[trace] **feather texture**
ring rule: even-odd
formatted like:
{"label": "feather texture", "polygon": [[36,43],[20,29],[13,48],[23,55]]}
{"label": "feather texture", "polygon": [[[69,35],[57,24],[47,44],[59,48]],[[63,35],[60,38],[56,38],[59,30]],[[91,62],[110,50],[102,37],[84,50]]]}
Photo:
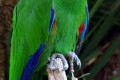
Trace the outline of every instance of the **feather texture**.
{"label": "feather texture", "polygon": [[13,19],[13,27],[11,47],[10,64],[10,72],[9,80],[20,80],[21,77],[24,70],[27,65],[28,62],[31,56],[40,48],[40,44],[43,44],[48,40],[49,32],[50,15],[51,11],[51,0],[20,0],[18,4],[16,6],[14,10]]}

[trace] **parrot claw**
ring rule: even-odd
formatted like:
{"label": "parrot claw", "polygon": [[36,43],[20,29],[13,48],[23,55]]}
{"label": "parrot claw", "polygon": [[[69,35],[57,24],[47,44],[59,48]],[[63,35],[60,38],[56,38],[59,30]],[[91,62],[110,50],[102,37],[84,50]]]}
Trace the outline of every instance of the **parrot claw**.
{"label": "parrot claw", "polygon": [[63,71],[67,70],[68,69],[68,65],[67,61],[63,55],[58,53],[56,53],[52,55],[50,59],[50,61],[49,68],[54,71],[59,70],[59,69],[54,67],[53,63],[56,58],[60,58],[62,60],[64,67]]}
{"label": "parrot claw", "polygon": [[70,71],[73,72],[73,66],[74,66],[73,62],[75,61],[75,62],[79,67],[80,70],[81,66],[81,62],[77,55],[73,52],[70,52],[66,55],[66,59],[67,57],[70,65]]}

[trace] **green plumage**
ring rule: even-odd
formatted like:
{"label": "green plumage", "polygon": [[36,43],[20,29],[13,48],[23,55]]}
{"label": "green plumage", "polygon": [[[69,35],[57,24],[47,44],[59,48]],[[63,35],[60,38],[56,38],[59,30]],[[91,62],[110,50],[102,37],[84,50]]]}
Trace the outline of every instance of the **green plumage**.
{"label": "green plumage", "polygon": [[9,75],[9,80],[20,80],[21,77],[25,67],[31,55],[33,55],[39,48],[41,43],[45,43],[47,41],[49,33],[50,14],[51,12],[51,0],[20,0],[18,4],[16,6],[14,10],[13,19],[13,27],[11,47],[10,64],[10,73],[9,71],[10,77]]}
{"label": "green plumage", "polygon": [[[43,68],[42,70],[41,68],[45,66],[48,60],[48,56],[49,58],[52,53],[60,53],[64,55],[68,53],[70,51],[75,51],[77,41],[78,33],[78,28],[81,24],[86,18],[87,16],[86,7],[85,7],[87,2],[85,1],[87,0],[75,0],[80,2],[77,2],[73,3],[74,1],[70,3],[66,4],[65,5],[64,0],[53,0],[53,7],[55,11],[55,21],[58,23],[54,26],[53,24],[53,27],[51,31],[51,34],[50,34],[48,42],[47,42],[44,50],[41,56],[39,64],[37,68],[38,71],[40,68],[43,72]],[[63,5],[69,6],[69,7],[64,7]],[[74,5],[72,6],[69,5]],[[45,69],[44,72],[46,71]],[[67,3],[67,0],[66,1]]]}
{"label": "green plumage", "polygon": [[[65,53],[64,54],[69,52],[70,51],[74,51],[76,46],[77,37],[75,36],[78,36],[78,28],[84,20],[86,17],[86,7],[85,9],[86,4],[86,0],[69,0],[71,1],[67,0],[54,0],[54,6],[56,14],[55,15],[57,23],[58,30],[58,34],[56,34],[57,36],[56,47],[55,45],[56,51],[57,51],[61,53]],[[58,41],[59,39],[59,43]]]}
{"label": "green plumage", "polygon": [[[53,2],[50,1],[52,0],[20,0],[18,4],[16,6],[14,10],[13,19],[13,24],[12,43],[11,49],[10,64],[10,73],[9,80],[16,80],[16,79],[20,80],[21,77],[25,67],[31,55],[33,55],[37,50],[40,46],[40,44],[46,42],[46,44],[42,54],[40,58],[40,60],[32,80],[36,80],[34,77],[36,73],[41,71],[46,72],[46,70],[41,69],[46,67],[45,66],[51,54],[57,52],[65,55],[66,54],[70,51],[75,51],[75,49],[77,41],[78,32],[78,28],[87,16],[86,9],[85,7],[87,2],[86,0],[53,0]],[[55,19],[56,25],[54,22],[54,25],[51,31],[50,36],[49,34],[50,16],[51,8],[52,4],[55,11]]]}
{"label": "green plumage", "polygon": [[[70,4],[65,4],[68,5],[70,8],[67,7],[67,8],[62,5],[65,5],[64,0],[53,0],[53,4],[55,12],[55,20],[57,21],[57,25],[53,27],[48,41],[45,48],[43,53],[42,56],[45,56],[40,58],[41,62],[41,64],[44,60],[45,59],[47,61],[45,58],[43,58],[47,55],[49,55],[53,52],[58,52],[63,54],[67,54],[70,51],[74,51],[76,46],[77,38],[76,36],[78,36],[78,28],[84,20],[85,19],[87,15],[85,5],[86,7],[86,0],[77,0],[75,1],[80,1],[78,2],[80,3],[76,2],[76,4],[75,4],[71,2]],[[74,6],[69,6],[72,4],[74,4]],[[76,8],[72,8],[70,7],[75,7],[76,5]],[[41,65],[40,63],[39,67]]]}

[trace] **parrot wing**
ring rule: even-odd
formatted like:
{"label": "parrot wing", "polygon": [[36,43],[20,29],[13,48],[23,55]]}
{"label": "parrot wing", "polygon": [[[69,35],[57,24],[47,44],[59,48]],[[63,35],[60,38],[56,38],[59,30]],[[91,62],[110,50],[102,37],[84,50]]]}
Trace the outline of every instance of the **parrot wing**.
{"label": "parrot wing", "polygon": [[11,48],[10,63],[10,70],[9,75],[10,73],[9,80],[21,80],[19,79],[25,80],[29,80],[31,78],[35,68],[36,68],[38,62],[43,49],[46,41],[48,40],[50,24],[50,20],[51,6],[51,0],[20,0],[18,4],[16,6],[14,10],[13,17],[13,25],[12,23],[13,28],[11,44]]}
{"label": "parrot wing", "polygon": [[77,56],[79,54],[81,49],[82,43],[83,40],[88,30],[89,26],[89,13],[88,6],[87,3],[85,9],[86,7],[86,14],[87,16],[84,20],[84,21],[78,29],[79,33],[78,42],[77,40],[76,51],[75,49]]}

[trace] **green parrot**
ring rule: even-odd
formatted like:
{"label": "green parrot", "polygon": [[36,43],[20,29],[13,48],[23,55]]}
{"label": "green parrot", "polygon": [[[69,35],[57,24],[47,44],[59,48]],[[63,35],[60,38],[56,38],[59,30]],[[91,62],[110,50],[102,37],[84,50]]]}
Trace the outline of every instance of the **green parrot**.
{"label": "green parrot", "polygon": [[[48,60],[48,58],[50,58],[50,64],[49,68],[52,70],[58,70],[54,68],[53,68],[52,64],[53,58],[58,57],[60,57],[65,65],[64,65],[65,70],[69,69],[68,68],[67,62],[65,58],[63,56],[69,55],[68,56],[68,57],[72,57],[72,60],[76,58],[76,64],[80,66],[81,64],[79,59],[76,54],[80,54],[80,49],[85,35],[88,28],[89,19],[89,15],[87,3],[87,0],[20,0],[16,6],[13,13],[12,35],[11,46],[10,63],[9,76],[9,80],[41,80],[41,76],[46,74],[46,67]],[[52,53],[57,53],[55,54]]]}

